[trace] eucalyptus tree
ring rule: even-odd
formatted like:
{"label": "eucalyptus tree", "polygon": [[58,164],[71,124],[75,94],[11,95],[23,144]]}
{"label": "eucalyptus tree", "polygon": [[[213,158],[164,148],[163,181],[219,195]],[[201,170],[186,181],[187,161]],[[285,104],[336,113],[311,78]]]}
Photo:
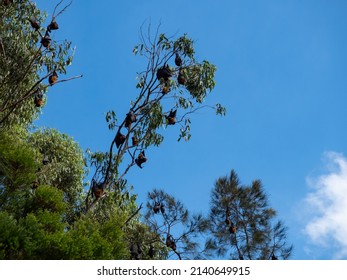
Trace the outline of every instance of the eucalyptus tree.
{"label": "eucalyptus tree", "polygon": [[25,0],[19,1],[0,1],[0,113],[0,130],[10,128],[14,125],[22,125],[26,126],[32,123],[38,116],[42,107],[45,105],[47,92],[49,88],[61,82],[75,78],[76,77],[62,78],[66,71],[67,66],[71,64],[73,58],[74,50],[71,46],[71,42],[66,40],[60,41],[54,40],[52,34],[59,31],[59,15],[66,10],[67,6],[60,8],[63,1],[60,1],[55,7],[52,17],[48,19],[45,13],[36,7],[33,1]]}
{"label": "eucalyptus tree", "polygon": [[198,61],[195,54],[194,41],[185,34],[177,38],[169,38],[163,33],[159,33],[159,28],[153,33],[149,24],[147,32],[140,31],[140,44],[134,47],[133,52],[146,60],[146,68],[137,74],[137,82],[134,86],[137,91],[135,99],[130,102],[130,108],[125,116],[118,116],[114,110],[110,110],[106,115],[106,119],[109,129],[114,131],[114,137],[107,152],[90,152],[90,165],[94,167],[94,174],[86,204],[86,211],[88,211],[107,194],[107,190],[117,188],[118,182],[122,180],[130,169],[135,166],[140,170],[150,157],[146,149],[151,146],[159,146],[164,140],[164,128],[168,129],[174,125],[179,126],[178,140],[189,140],[191,136],[190,130],[191,126],[190,114],[204,107],[211,107],[220,115],[224,115],[226,110],[220,103],[213,106],[204,104],[206,97],[213,89],[215,85],[214,75],[217,67],[205,60]]}
{"label": "eucalyptus tree", "polygon": [[[128,195],[128,188],[120,188],[129,170],[134,167],[138,169],[139,173],[151,156],[148,152],[148,147],[159,146],[164,140],[164,130],[179,126],[178,142],[182,139],[188,141],[191,136],[191,124],[190,115],[199,110],[206,107],[214,109],[217,115],[225,115],[226,109],[219,103],[212,106],[205,104],[205,100],[215,86],[215,76],[216,66],[205,60],[197,61],[194,45],[194,41],[185,34],[177,37],[171,37],[159,32],[160,26],[153,32],[150,23],[147,30],[140,29],[140,43],[134,47],[133,53],[145,60],[145,69],[139,72],[137,76],[137,82],[133,87],[137,92],[134,100],[132,100],[126,114],[122,116],[117,115],[113,109],[106,114],[106,121],[110,130],[115,134],[107,152],[89,152],[89,164],[94,171],[85,205],[85,212],[103,213],[108,208],[104,201],[109,200],[108,196],[118,192],[118,196]],[[203,216],[195,215],[191,216],[179,202],[165,192],[155,190],[148,196],[147,211],[144,217],[144,222],[152,232],[148,235],[136,236],[134,229],[128,240],[131,254],[135,258],[143,257],[147,258],[148,254],[138,254],[138,244],[149,252],[160,246],[161,250],[155,257],[164,258],[172,253],[179,259],[196,257],[197,246],[192,239],[204,226]],[[159,200],[164,202],[168,207],[165,214],[161,214],[163,219],[158,221],[153,216],[149,205]],[[132,213],[127,220],[127,225],[131,225],[133,220],[139,219],[142,208],[141,203]],[[173,238],[172,226],[179,222],[184,228],[183,232]],[[164,222],[164,227],[158,227],[159,222]]]}

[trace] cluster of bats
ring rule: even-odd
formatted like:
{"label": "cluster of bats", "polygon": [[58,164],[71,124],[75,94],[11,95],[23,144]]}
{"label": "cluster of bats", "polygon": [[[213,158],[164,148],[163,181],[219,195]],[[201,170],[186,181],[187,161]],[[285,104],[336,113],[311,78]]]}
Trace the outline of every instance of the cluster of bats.
{"label": "cluster of bats", "polygon": [[153,208],[153,212],[156,214],[158,214],[160,211],[163,215],[165,212],[165,208],[164,204],[159,202],[155,202]]}
{"label": "cluster of bats", "polygon": [[[156,76],[158,80],[162,86],[162,93],[165,94],[170,91],[170,79],[173,75],[173,74],[170,68],[166,63],[163,66],[157,69]],[[179,67],[177,78],[178,84],[182,85],[186,85],[186,80],[182,66],[182,59],[176,51],[175,56],[175,63],[177,67]],[[130,130],[133,123],[137,122],[137,116],[131,109],[126,115],[124,122],[124,127]],[[96,198],[100,198],[104,193],[104,187],[102,184],[98,184],[95,182],[91,185],[92,193]],[[49,47],[50,39],[49,34],[50,30],[57,29],[58,26],[52,25],[53,21],[47,28],[46,35],[42,37],[41,44],[46,47]],[[174,125],[176,122],[177,109],[171,109],[169,113],[165,116],[167,125]],[[115,143],[118,150],[125,142],[128,137],[119,130],[118,131],[115,138]],[[135,160],[135,164],[141,169],[143,164],[148,160],[143,149],[138,155]],[[159,204],[154,207],[155,214],[160,212],[161,210],[163,214],[165,210],[164,205]],[[35,99],[35,103],[40,104],[42,101],[42,95],[41,91],[37,91]],[[50,84],[54,84],[58,77],[54,71],[53,73],[49,78]],[[132,136],[132,146],[136,146],[139,144],[139,140],[136,136]],[[40,27],[34,20],[30,20],[32,27],[38,30]]]}
{"label": "cluster of bats", "polygon": [[[165,94],[170,91],[169,84],[170,78],[172,77],[172,73],[168,65],[166,64],[158,69],[156,74],[158,79],[163,86],[162,93]],[[176,66],[180,67],[178,75],[177,80],[179,84],[184,85],[186,82],[181,65],[182,67],[182,60],[177,52],[176,54],[175,61]],[[136,114],[132,111],[128,112],[125,117],[124,125],[129,131],[133,122],[137,122],[137,118]],[[177,109],[171,109],[169,113],[165,117],[168,125],[174,125],[176,122]],[[118,131],[115,138],[116,147],[118,148],[125,142],[126,136],[119,131]],[[143,164],[147,161],[144,151],[141,151],[138,156],[135,160],[135,162],[141,169]],[[132,146],[136,146],[139,144],[139,140],[134,136],[132,138]]]}
{"label": "cluster of bats", "polygon": [[[163,215],[165,212],[165,208],[164,204],[157,201],[156,201],[152,209],[153,209],[154,214],[157,214],[161,212]],[[165,243],[168,248],[170,248],[175,251],[176,249],[176,243],[172,235],[168,234],[167,233],[166,241]]]}
{"label": "cluster of bats", "polygon": [[166,245],[167,247],[173,249],[171,250],[176,251],[176,243],[173,237],[171,236],[173,235],[168,234],[166,240]]}
{"label": "cluster of bats", "polygon": [[[130,252],[132,259],[138,260],[141,259],[142,254],[143,252],[141,244],[137,243],[134,243],[130,245]],[[177,247],[176,242],[172,236],[173,235],[167,234],[165,242],[165,245],[175,251]],[[152,209],[155,214],[161,213],[164,214],[165,212],[165,207],[163,203],[156,201],[153,206]],[[152,244],[150,244],[147,255],[151,258],[153,258],[154,257],[156,252]]]}
{"label": "cluster of bats", "polygon": [[[164,66],[160,67],[157,71],[156,75],[162,86],[162,92],[163,94],[167,94],[171,89],[170,88],[170,77],[171,79],[173,73],[168,65],[169,64],[164,64]],[[177,82],[181,85],[185,85],[186,83],[186,79],[184,73],[184,68],[182,68],[182,60],[178,53],[176,51],[175,56],[175,63],[177,67],[179,67],[177,78]],[[166,116],[167,124],[170,125],[174,125],[176,122],[176,116],[177,110],[170,110],[170,113]]]}
{"label": "cluster of bats", "polygon": [[[52,39],[51,40],[50,33],[54,30],[60,29],[56,21],[52,20],[48,26],[47,25],[46,31],[44,35],[41,34],[40,30],[41,26],[40,25],[35,19],[31,18],[30,17],[29,21],[33,29],[38,32],[41,38],[41,42],[40,40],[41,45],[47,49],[50,47]],[[41,90],[37,88],[37,90],[34,94],[34,103],[36,107],[41,107],[43,104],[43,95]],[[58,75],[55,70],[54,70],[50,76],[49,74],[48,81],[50,85],[52,85],[56,83],[58,79]]]}
{"label": "cluster of bats", "polygon": [[[168,93],[171,89],[170,88],[170,79],[172,76],[172,72],[168,64],[164,64],[164,66],[160,67],[157,71],[156,76],[157,74],[157,79],[161,82],[162,88],[162,93],[164,94]],[[179,67],[177,78],[177,82],[181,85],[185,85],[186,83],[186,79],[184,73],[184,69],[182,66],[182,60],[178,53],[176,51],[175,56],[175,63],[177,67]]]}
{"label": "cluster of bats", "polygon": [[226,213],[226,218],[225,222],[226,224],[229,228],[230,235],[231,234],[236,234],[236,227],[234,223],[232,222],[230,218],[231,214],[230,210],[227,206]]}

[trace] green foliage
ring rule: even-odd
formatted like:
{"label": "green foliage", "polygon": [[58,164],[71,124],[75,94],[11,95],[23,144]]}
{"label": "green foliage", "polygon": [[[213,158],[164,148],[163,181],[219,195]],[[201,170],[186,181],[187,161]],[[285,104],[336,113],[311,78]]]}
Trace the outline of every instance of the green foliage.
{"label": "green foliage", "polygon": [[201,103],[203,102],[208,92],[208,91],[212,91],[215,85],[214,76],[215,70],[216,72],[216,67],[207,61],[203,61],[201,64],[192,65],[184,70],[187,70],[184,72],[187,79],[186,89],[188,90],[191,96],[195,98],[196,102]]}
{"label": "green foliage", "polygon": [[69,249],[67,259],[80,259],[84,260],[95,259],[124,259],[127,253],[124,244],[123,235],[118,218],[113,218],[104,223],[100,223],[91,216],[85,216],[78,220],[69,231],[67,234]]}
{"label": "green foliage", "polygon": [[13,191],[14,190],[30,186],[35,179],[35,173],[38,167],[38,166],[34,159],[36,154],[35,150],[23,139],[20,138],[17,134],[12,132],[8,133],[4,132],[0,133],[0,185],[5,184]]}
{"label": "green foliage", "polygon": [[66,209],[67,205],[63,202],[63,198],[64,194],[62,191],[50,186],[40,185],[35,191],[34,196],[32,196],[30,210],[34,212],[45,210],[43,211],[55,212],[59,214],[63,214]]}
{"label": "green foliage", "polygon": [[286,228],[281,221],[273,221],[276,216],[276,211],[272,208],[268,206],[268,201],[267,196],[260,180],[254,180],[250,186],[241,186],[236,172],[232,170],[229,177],[222,177],[217,180],[211,194],[210,225],[211,238],[206,243],[206,248],[220,256],[224,256],[229,254],[231,259],[270,259],[274,256],[284,259],[288,259],[293,247],[286,242]]}
{"label": "green foliage", "polygon": [[9,213],[0,211],[0,259],[10,259],[15,258],[17,257],[15,252],[17,252],[20,246],[20,229],[18,226],[16,221]]}
{"label": "green foliage", "polygon": [[[9,5],[0,5],[0,99],[0,129],[12,126],[18,124],[26,126],[36,119],[40,110],[40,106],[36,107],[34,103],[34,97],[37,92],[47,93],[50,84],[44,82],[54,71],[60,74],[65,74],[67,66],[72,63],[73,51],[71,48],[71,43],[65,40],[57,42],[52,39],[48,48],[44,47],[41,43],[42,38],[49,34],[48,29],[42,27],[45,23],[46,15],[38,9],[32,1],[15,1]],[[41,27],[37,30],[32,27],[29,19],[36,21]]]}
{"label": "green foliage", "polygon": [[[80,208],[83,191],[82,184],[84,162],[83,153],[77,144],[69,137],[54,130],[41,130],[30,134],[20,129],[0,133],[0,254],[0,259],[123,259],[128,257],[127,244],[125,240],[122,227],[129,212],[136,207],[135,202],[136,197],[127,192],[124,184],[122,192],[115,193],[102,203],[98,205],[99,209],[104,208],[103,211],[84,216]],[[50,161],[45,166],[42,162],[44,152]],[[37,183],[34,188],[33,182]]]}
{"label": "green foliage", "polygon": [[[62,191],[64,195],[64,200],[67,204],[68,211],[66,213],[65,220],[71,222],[79,215],[80,208],[83,198],[83,181],[85,173],[84,153],[77,143],[72,138],[53,129],[41,129],[29,134],[28,139],[29,144],[38,151],[38,155],[36,159],[40,164],[40,168],[36,173],[36,180],[39,184],[52,186]],[[42,160],[46,160],[45,164]]]}

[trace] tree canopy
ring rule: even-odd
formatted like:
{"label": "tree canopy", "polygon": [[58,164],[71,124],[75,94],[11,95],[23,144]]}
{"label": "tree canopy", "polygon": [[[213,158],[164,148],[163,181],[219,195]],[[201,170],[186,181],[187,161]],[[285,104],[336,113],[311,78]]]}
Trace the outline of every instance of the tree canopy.
{"label": "tree canopy", "polygon": [[276,211],[269,206],[268,199],[264,188],[260,180],[254,180],[251,185],[241,185],[238,177],[235,171],[231,170],[230,175],[218,178],[211,193],[210,229],[212,235],[207,242],[206,247],[219,255],[241,260],[246,259],[252,260],[257,259],[288,259],[293,249],[292,245],[287,244],[286,235],[287,230],[282,221],[273,221],[276,216]]}
{"label": "tree canopy", "polygon": [[[45,104],[49,88],[82,76],[62,79],[72,61],[74,50],[68,40],[56,42],[50,35],[59,31],[58,17],[70,6],[62,6],[63,0],[56,5],[50,19],[31,1],[0,1],[0,229],[0,259],[196,259],[224,255],[230,251],[230,258],[267,259],[273,256],[288,258],[292,249],[286,245],[285,228],[281,222],[271,223],[276,211],[267,206],[267,198],[260,181],[254,181],[251,187],[239,186],[236,173],[232,171],[230,178],[220,178],[212,192],[212,206],[210,216],[206,217],[200,213],[192,213],[177,199],[164,190],[154,189],[148,192],[147,204],[139,203],[133,186],[129,185],[126,178],[130,168],[137,168],[139,172],[151,156],[148,147],[159,146],[164,141],[165,129],[178,128],[178,142],[182,139],[189,141],[191,134],[191,124],[190,115],[203,108],[211,108],[219,115],[224,115],[226,110],[221,104],[209,105],[205,101],[214,89],[216,66],[205,60],[197,59],[194,42],[187,34],[175,37],[170,37],[149,25],[147,30],[140,29],[140,42],[132,52],[147,63],[144,69],[138,73],[135,88],[137,92],[136,98],[130,102],[126,115],[120,116],[112,109],[106,115],[106,124],[113,136],[107,151],[83,151],[77,142],[70,136],[51,128],[34,128],[31,123],[40,116],[40,111]],[[200,246],[202,235],[210,235],[205,248]],[[224,223],[228,223],[229,228],[225,228]]]}

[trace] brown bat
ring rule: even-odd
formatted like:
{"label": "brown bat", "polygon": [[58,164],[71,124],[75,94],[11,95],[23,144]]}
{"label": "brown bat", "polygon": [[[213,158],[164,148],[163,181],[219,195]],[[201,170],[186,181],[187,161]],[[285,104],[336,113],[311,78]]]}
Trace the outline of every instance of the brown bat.
{"label": "brown bat", "polygon": [[227,207],[226,212],[226,217],[230,217],[231,215],[231,213],[229,207]]}
{"label": "brown bat", "polygon": [[177,109],[173,111],[171,109],[170,112],[168,116],[166,116],[168,126],[169,125],[174,125],[176,122],[176,117]]}
{"label": "brown bat", "polygon": [[128,113],[127,113],[125,121],[125,127],[129,129],[130,129],[132,123],[136,122],[137,119],[135,114],[131,111]]}
{"label": "brown bat", "polygon": [[139,140],[134,136],[132,138],[132,144],[133,146],[137,146],[139,144]]}
{"label": "brown bat", "polygon": [[155,214],[158,214],[160,210],[160,203],[159,202],[155,202],[154,207],[153,205],[153,210]]}
{"label": "brown bat", "polygon": [[47,27],[47,31],[50,32],[52,31],[50,30],[55,30],[59,29],[59,27],[57,23],[58,22],[52,21]]}
{"label": "brown bat", "polygon": [[97,183],[94,179],[92,182],[92,195],[96,197],[96,199],[98,199],[104,194],[104,190],[105,184],[103,183]]}
{"label": "brown bat", "polygon": [[186,81],[186,80],[182,71],[180,70],[178,75],[177,80],[180,85],[185,85]]}
{"label": "brown bat", "polygon": [[229,232],[232,234],[236,234],[236,227],[232,222],[229,228]]}
{"label": "brown bat", "polygon": [[157,78],[159,81],[163,79],[164,81],[168,81],[169,79],[172,75],[171,71],[168,65],[166,63],[164,66],[160,67],[157,71]]}
{"label": "brown bat", "polygon": [[40,89],[36,89],[38,90],[34,93],[34,103],[36,107],[41,107],[43,104],[43,95],[41,90]]}
{"label": "brown bat", "polygon": [[31,25],[32,28],[36,30],[36,31],[40,29],[40,25],[39,24],[35,19],[31,18],[30,20],[29,18],[29,21]]}
{"label": "brown bat", "polygon": [[120,133],[121,132],[118,132],[115,139],[116,145],[117,149],[118,148],[124,143],[126,139],[125,135]]}
{"label": "brown bat", "polygon": [[41,43],[45,48],[49,48],[51,43],[51,39],[49,35],[47,34],[41,39]]}
{"label": "brown bat", "polygon": [[146,152],[142,151],[141,152],[138,156],[136,160],[135,158],[135,162],[141,169],[142,167],[141,165],[147,161],[147,158],[145,157],[145,153]]}
{"label": "brown bat", "polygon": [[58,76],[56,72],[57,71],[53,71],[52,75],[49,76],[48,80],[50,85],[52,85],[56,83],[58,79]]}
{"label": "brown bat", "polygon": [[182,64],[182,60],[180,56],[179,57],[178,53],[175,53],[176,57],[175,55],[175,62],[176,66],[180,67]]}

